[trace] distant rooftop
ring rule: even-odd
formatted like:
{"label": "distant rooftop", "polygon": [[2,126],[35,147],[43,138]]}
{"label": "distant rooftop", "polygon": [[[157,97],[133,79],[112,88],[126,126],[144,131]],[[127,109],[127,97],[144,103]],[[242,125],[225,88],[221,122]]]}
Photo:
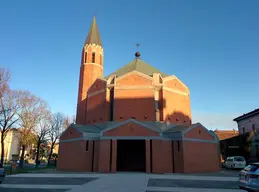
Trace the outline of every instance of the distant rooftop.
{"label": "distant rooftop", "polygon": [[237,136],[238,134],[239,136],[239,132],[238,131],[233,129],[234,130],[220,130],[216,129],[215,131],[214,129],[214,133],[218,136],[219,140],[222,140]]}

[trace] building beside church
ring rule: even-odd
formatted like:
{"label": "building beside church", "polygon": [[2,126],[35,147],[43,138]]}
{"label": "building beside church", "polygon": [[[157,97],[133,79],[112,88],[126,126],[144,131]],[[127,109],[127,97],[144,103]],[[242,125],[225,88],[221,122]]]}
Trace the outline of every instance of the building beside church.
{"label": "building beside church", "polygon": [[258,132],[259,130],[259,108],[257,109],[256,109],[233,119],[233,121],[235,121],[237,123],[239,132],[241,134],[243,134],[251,132]]}
{"label": "building beside church", "polygon": [[[12,158],[12,155],[17,154],[19,154],[20,150],[20,134],[19,129],[10,128],[6,133],[6,135],[4,141],[4,158],[5,162],[9,162]],[[0,154],[1,156],[1,151],[2,147],[1,142],[1,137],[0,140]],[[1,131],[0,129],[0,134],[2,134]]]}
{"label": "building beside church", "polygon": [[135,59],[108,76],[104,77],[104,51],[97,25],[94,17],[82,51],[82,60],[80,70],[76,124],[72,124],[61,134],[59,145],[59,156],[57,168],[61,170],[71,171],[100,172],[136,171],[150,173],[182,173],[205,172],[215,172],[220,170],[219,142],[215,133],[206,129],[201,123],[192,123],[190,100],[190,92],[187,86],[175,76],[164,73],[142,60],[138,51],[135,55]]}

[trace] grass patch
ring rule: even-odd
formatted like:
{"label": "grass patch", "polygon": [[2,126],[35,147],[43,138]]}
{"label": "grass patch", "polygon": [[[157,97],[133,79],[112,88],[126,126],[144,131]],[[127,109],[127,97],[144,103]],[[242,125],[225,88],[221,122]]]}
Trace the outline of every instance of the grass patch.
{"label": "grass patch", "polygon": [[53,166],[39,167],[26,167],[22,168],[18,167],[14,170],[12,170],[11,166],[7,166],[3,168],[5,168],[5,174],[8,175],[15,174],[24,173],[39,172],[43,171],[52,170],[56,169],[57,168]]}

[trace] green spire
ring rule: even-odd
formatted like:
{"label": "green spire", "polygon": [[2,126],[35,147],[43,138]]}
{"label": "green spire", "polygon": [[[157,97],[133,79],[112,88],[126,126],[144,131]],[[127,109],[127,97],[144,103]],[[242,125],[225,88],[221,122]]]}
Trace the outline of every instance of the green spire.
{"label": "green spire", "polygon": [[88,33],[87,40],[86,38],[85,44],[94,44],[102,46],[102,44],[99,31],[98,32],[98,27],[96,21],[96,16],[94,16],[90,29]]}

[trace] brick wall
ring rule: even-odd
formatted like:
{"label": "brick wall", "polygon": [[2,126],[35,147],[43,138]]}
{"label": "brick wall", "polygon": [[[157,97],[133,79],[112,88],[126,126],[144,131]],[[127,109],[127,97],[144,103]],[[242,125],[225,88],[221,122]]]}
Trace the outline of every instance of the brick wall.
{"label": "brick wall", "polygon": [[183,95],[169,91],[165,90],[163,90],[163,120],[171,123],[174,124],[178,123],[179,124],[191,124],[190,103],[189,97],[185,95]]}
{"label": "brick wall", "polygon": [[89,97],[88,96],[87,103],[87,109],[85,115],[86,113],[86,122],[87,124],[108,121],[108,120],[105,113],[106,113],[106,92],[103,92],[96,95]]}
{"label": "brick wall", "polygon": [[140,90],[142,89],[115,89],[114,96],[114,120],[117,121],[124,121],[133,117],[137,120],[142,121],[155,121],[155,108],[154,95],[154,91],[151,89],[146,89]]}
{"label": "brick wall", "polygon": [[173,169],[172,152],[172,148],[171,141],[167,140],[152,140],[152,173],[172,173]]}
{"label": "brick wall", "polygon": [[107,173],[110,172],[110,164],[111,166],[110,159],[111,142],[111,140],[100,140],[100,146],[99,151],[100,149],[99,156],[99,172]]}
{"label": "brick wall", "polygon": [[59,146],[59,156],[57,164],[57,168],[58,170],[75,171],[91,171],[91,149],[87,152],[86,153],[85,146],[85,141],[75,141],[73,142],[68,142],[60,143]]}
{"label": "brick wall", "polygon": [[185,141],[183,142],[184,152],[184,171],[185,173],[204,172],[216,172],[220,171],[219,154],[217,150],[217,144],[212,143],[196,142],[189,141]]}
{"label": "brick wall", "polygon": [[184,164],[183,147],[183,141],[171,141],[172,145],[173,145],[172,147],[174,152],[173,155],[174,161],[173,165],[173,169],[175,173],[183,173],[184,171]]}

